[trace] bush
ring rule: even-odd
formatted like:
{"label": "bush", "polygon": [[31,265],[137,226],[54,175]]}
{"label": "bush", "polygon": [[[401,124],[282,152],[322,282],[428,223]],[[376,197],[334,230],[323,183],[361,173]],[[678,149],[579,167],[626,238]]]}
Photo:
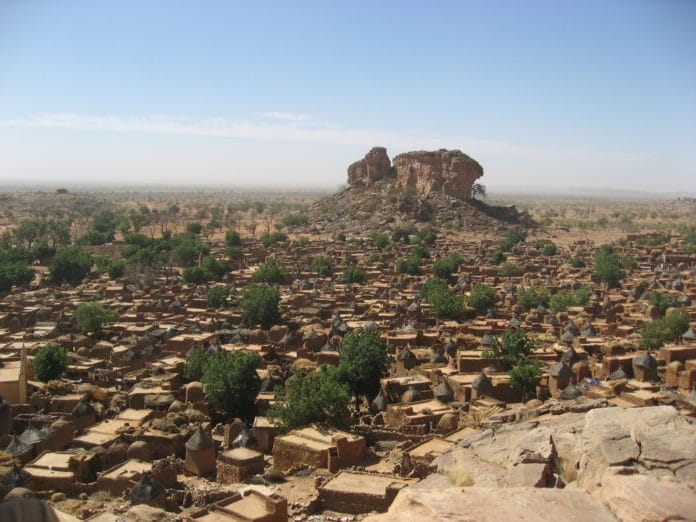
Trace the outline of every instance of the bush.
{"label": "bush", "polygon": [[244,288],[240,302],[240,307],[242,311],[242,316],[245,322],[249,325],[260,324],[262,328],[267,329],[281,319],[279,310],[280,296],[279,292],[274,288],[264,285],[250,285]]}
{"label": "bush", "polygon": [[260,238],[262,245],[267,248],[268,247],[275,243],[287,241],[288,239],[287,234],[277,231],[270,233],[267,232],[262,234]]}
{"label": "bush", "polygon": [[427,227],[419,230],[415,233],[415,238],[416,242],[429,245],[433,245],[436,241],[438,237],[437,233],[431,227]]}
{"label": "bush", "polygon": [[186,228],[186,231],[192,234],[196,235],[200,235],[203,229],[203,228],[202,224],[198,222],[193,222],[195,223],[189,223]]}
{"label": "bush", "polygon": [[322,365],[318,371],[309,373],[299,371],[287,380],[284,389],[275,395],[280,401],[269,411],[269,418],[277,420],[284,429],[295,429],[313,423],[336,427],[343,427],[351,395],[349,386],[341,381],[338,368]]}
{"label": "bush", "polygon": [[252,276],[252,282],[257,283],[280,284],[286,283],[289,279],[289,275],[287,270],[283,264],[279,262],[276,258],[270,257],[260,264]]}
{"label": "bush", "polygon": [[225,255],[230,259],[239,260],[243,258],[243,251],[241,246],[227,246],[224,250]]}
{"label": "bush", "polygon": [[675,297],[668,294],[659,293],[659,292],[654,291],[650,293],[649,302],[650,305],[655,305],[659,311],[660,315],[664,315],[667,309],[671,307],[678,307],[679,303]]}
{"label": "bush", "polygon": [[330,257],[322,255],[318,255],[313,258],[311,265],[312,270],[316,271],[320,277],[329,277],[332,272],[332,261]]}
{"label": "bush", "polygon": [[676,342],[682,334],[688,330],[690,322],[688,313],[681,311],[672,311],[663,318],[652,322],[648,322],[644,323],[640,330],[641,340],[641,346],[645,348],[654,349],[659,348],[668,342]]}
{"label": "bush", "polygon": [[286,227],[292,227],[305,225],[308,223],[308,219],[306,215],[300,214],[292,214],[294,215],[289,215],[284,218],[282,222]]}
{"label": "bush", "polygon": [[442,320],[450,319],[455,320],[461,318],[464,312],[464,299],[462,295],[455,294],[448,288],[438,288],[429,292],[428,297],[432,309],[437,319]]}
{"label": "bush", "polygon": [[570,307],[582,306],[586,304],[590,295],[590,289],[584,286],[574,291],[570,290],[559,290],[550,300],[550,306],[553,313],[561,312],[566,310]]}
{"label": "bush", "polygon": [[123,276],[125,271],[126,264],[125,260],[120,259],[118,260],[113,260],[109,263],[108,268],[108,274],[111,279],[116,279]]}
{"label": "bush", "polygon": [[387,370],[387,346],[381,339],[378,331],[362,330],[360,331],[351,331],[344,337],[339,345],[340,360],[338,368],[338,373],[341,381],[346,383],[355,397],[365,396],[369,399],[373,398],[378,393],[380,386],[380,380],[385,374]]}
{"label": "bush", "polygon": [[306,236],[301,236],[296,239],[296,244],[298,247],[302,247],[306,246],[310,243],[310,239]]}
{"label": "bush", "polygon": [[447,256],[434,262],[432,268],[433,275],[437,277],[445,280],[458,271],[459,267],[464,260],[463,256],[461,254],[454,252],[450,252]]}
{"label": "bush", "polygon": [[386,234],[380,233],[373,233],[370,237],[376,247],[381,249],[386,247],[389,243],[389,238]]}
{"label": "bush", "polygon": [[203,284],[214,279],[215,278],[214,274],[203,268],[199,267],[188,267],[183,270],[183,281],[187,284],[194,284],[198,285]]}
{"label": "bush", "polygon": [[37,378],[42,382],[46,382],[60,378],[68,366],[68,357],[66,348],[56,345],[50,344],[39,349],[34,356],[32,363],[33,368]]}
{"label": "bush", "polygon": [[214,279],[219,280],[230,270],[230,265],[225,261],[216,259],[211,256],[207,256],[203,261],[202,268],[214,275]]}
{"label": "bush", "polygon": [[66,248],[58,251],[49,268],[50,278],[54,284],[60,284],[67,283],[74,286],[78,284],[89,274],[93,261],[93,257],[87,252],[83,251],[78,248]]}
{"label": "bush", "polygon": [[79,327],[82,331],[91,332],[98,332],[105,323],[115,321],[118,317],[117,312],[105,307],[100,303],[82,303],[76,308],[75,317]]}
{"label": "bush", "polygon": [[528,337],[525,331],[521,329],[508,329],[499,337],[492,337],[491,349],[483,352],[483,357],[500,358],[502,366],[504,370],[508,371],[531,354],[537,343]]}
{"label": "bush", "polygon": [[499,270],[500,276],[505,277],[513,277],[522,275],[523,269],[518,265],[514,263],[510,262],[506,262],[502,264]]}
{"label": "bush", "polygon": [[477,314],[482,315],[486,313],[489,309],[493,308],[496,302],[496,297],[494,289],[482,283],[478,283],[473,288],[469,297],[469,306],[475,310]]}
{"label": "bush", "polygon": [[225,246],[230,247],[242,247],[242,241],[241,237],[239,233],[233,230],[226,231],[225,240]]}
{"label": "bush", "polygon": [[409,236],[413,233],[412,229],[397,227],[392,231],[391,238],[394,243],[397,243],[401,241],[408,242]]}
{"label": "bush", "polygon": [[229,288],[222,286],[215,286],[208,289],[206,293],[206,303],[208,308],[223,308],[226,304],[227,298],[229,294]]}
{"label": "bush", "polygon": [[551,243],[544,246],[542,251],[543,255],[548,256],[553,256],[558,254],[559,250],[557,245],[553,243]]}
{"label": "bush", "polygon": [[356,267],[346,267],[343,272],[340,279],[340,282],[345,284],[354,283],[365,283],[365,275],[364,271],[360,268]]}
{"label": "bush", "polygon": [[515,388],[522,390],[524,394],[535,392],[541,367],[540,363],[536,360],[532,359],[521,359],[512,367],[509,373],[510,379],[510,385]]}
{"label": "bush", "polygon": [[207,361],[208,357],[206,353],[199,344],[195,344],[186,357],[183,374],[184,378],[190,381],[199,381],[202,379],[205,362]]}
{"label": "bush", "polygon": [[411,251],[410,256],[412,256],[416,257],[420,259],[428,259],[430,258],[430,254],[428,250],[428,249],[421,245],[416,245]]}
{"label": "bush", "polygon": [[417,275],[421,273],[420,264],[420,258],[412,255],[411,256],[399,259],[396,262],[396,272],[399,274],[404,274]]}
{"label": "bush", "polygon": [[574,268],[583,268],[586,266],[586,262],[581,258],[571,258],[569,261],[570,266]]}
{"label": "bush", "polygon": [[84,234],[78,239],[77,243],[81,245],[85,245],[96,246],[103,245],[112,240],[114,238],[109,238],[107,234],[100,232],[96,230],[91,230]]}
{"label": "bush", "polygon": [[504,239],[499,242],[499,247],[500,251],[505,252],[510,251],[512,247],[525,240],[527,236],[526,232],[522,230],[510,230]]}
{"label": "bush", "polygon": [[205,394],[210,403],[224,411],[230,416],[250,420],[256,399],[261,387],[261,382],[256,370],[261,366],[261,359],[257,353],[246,351],[223,351],[212,356],[204,363],[202,379]]}
{"label": "bush", "polygon": [[540,305],[547,307],[549,306],[550,298],[548,290],[542,286],[537,286],[526,289],[522,287],[518,293],[518,303],[527,310],[536,309]]}
{"label": "bush", "polygon": [[494,264],[498,265],[506,261],[507,257],[501,250],[497,250],[492,254],[491,258],[491,262]]}

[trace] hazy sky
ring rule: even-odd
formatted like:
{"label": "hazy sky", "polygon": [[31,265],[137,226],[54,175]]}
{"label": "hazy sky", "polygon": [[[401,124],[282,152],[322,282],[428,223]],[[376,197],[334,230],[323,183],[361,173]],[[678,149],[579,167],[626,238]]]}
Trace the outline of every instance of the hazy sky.
{"label": "hazy sky", "polygon": [[346,181],[346,166],[375,145],[386,146],[390,156],[413,149],[459,148],[484,166],[483,182],[490,188],[593,186],[668,191],[696,192],[696,0],[506,1],[292,1],[262,2],[150,0],[76,1],[0,0],[0,184],[27,182],[196,183],[233,185],[336,186]]}

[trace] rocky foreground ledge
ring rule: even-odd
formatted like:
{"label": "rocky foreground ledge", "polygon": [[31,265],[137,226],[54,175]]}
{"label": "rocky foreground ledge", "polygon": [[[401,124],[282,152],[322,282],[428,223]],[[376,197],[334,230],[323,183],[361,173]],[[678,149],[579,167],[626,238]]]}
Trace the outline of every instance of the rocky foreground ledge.
{"label": "rocky foreground ledge", "polygon": [[553,520],[623,521],[696,520],[696,425],[693,419],[682,415],[670,405],[625,409],[613,407],[594,409],[586,413],[566,413],[504,425],[498,429],[475,432],[461,440],[452,450],[433,461],[431,474],[420,482],[401,490],[387,513],[366,518],[372,522],[401,521],[407,512],[410,519],[453,521]]}

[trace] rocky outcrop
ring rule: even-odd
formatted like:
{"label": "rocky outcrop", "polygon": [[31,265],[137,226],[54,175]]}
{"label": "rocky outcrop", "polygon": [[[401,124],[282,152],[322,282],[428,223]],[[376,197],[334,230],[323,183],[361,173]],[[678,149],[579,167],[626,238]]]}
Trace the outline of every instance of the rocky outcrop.
{"label": "rocky outcrop", "polygon": [[393,161],[396,172],[397,182],[402,188],[414,188],[418,193],[427,194],[436,191],[461,199],[467,199],[471,197],[472,188],[475,181],[483,175],[483,169],[479,163],[459,150],[450,150],[443,149],[436,151],[418,151],[401,154],[395,157]]}
{"label": "rocky outcrop", "polygon": [[390,160],[384,147],[374,147],[367,153],[363,159],[355,162],[348,167],[348,184],[353,187],[364,186],[371,184],[384,178],[390,176],[392,172]]}
{"label": "rocky outcrop", "polygon": [[453,449],[432,461],[431,468],[434,472],[419,483],[401,491],[386,514],[366,519],[383,522],[400,519],[404,512],[431,520],[620,520],[625,522],[643,520],[696,520],[696,426],[670,405],[636,408],[601,407],[584,413],[567,412],[504,425],[498,429],[474,432],[462,438]]}

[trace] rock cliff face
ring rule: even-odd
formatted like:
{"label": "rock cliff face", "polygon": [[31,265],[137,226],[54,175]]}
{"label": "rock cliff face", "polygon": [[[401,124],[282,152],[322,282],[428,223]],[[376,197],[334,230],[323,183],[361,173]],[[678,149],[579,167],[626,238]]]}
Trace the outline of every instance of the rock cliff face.
{"label": "rock cliff face", "polygon": [[365,186],[387,177],[392,173],[390,160],[385,147],[373,147],[366,155],[363,159],[355,162],[348,167],[348,182],[350,186]]}
{"label": "rock cliff face", "polygon": [[437,151],[419,151],[406,153],[396,156],[393,161],[396,172],[397,182],[402,188],[413,187],[418,193],[427,194],[435,191],[461,199],[467,199],[471,197],[472,187],[476,180],[483,175],[483,169],[480,164],[460,151],[442,149]]}

